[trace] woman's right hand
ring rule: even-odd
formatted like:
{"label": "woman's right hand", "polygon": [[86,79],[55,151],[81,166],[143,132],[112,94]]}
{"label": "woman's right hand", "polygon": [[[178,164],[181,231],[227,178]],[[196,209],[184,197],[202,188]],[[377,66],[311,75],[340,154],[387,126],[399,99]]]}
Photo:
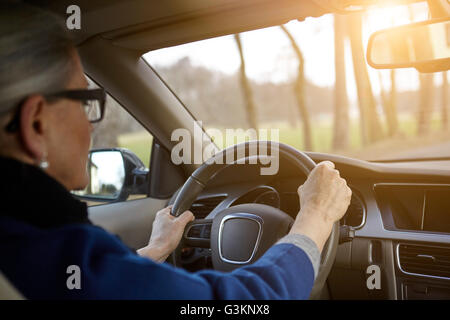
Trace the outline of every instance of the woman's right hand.
{"label": "woman's right hand", "polygon": [[329,161],[325,161],[318,164],[310,173],[305,183],[298,188],[298,192],[300,199],[300,211],[289,233],[296,233],[303,234],[311,238],[316,244],[321,252],[331,232],[332,227],[334,223],[343,217],[350,203],[352,193],[346,182],[335,168],[333,163]]}

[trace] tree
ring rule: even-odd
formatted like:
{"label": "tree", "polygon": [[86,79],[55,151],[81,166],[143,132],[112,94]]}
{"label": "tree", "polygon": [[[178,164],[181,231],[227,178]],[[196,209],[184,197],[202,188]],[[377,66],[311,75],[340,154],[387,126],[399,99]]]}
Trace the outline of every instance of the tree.
{"label": "tree", "polygon": [[[429,133],[430,128],[432,111],[434,86],[433,81],[433,74],[419,73],[419,81],[420,85],[419,94],[419,102],[417,116],[417,135],[423,135]],[[431,48],[431,44],[423,43],[425,41],[429,41],[429,39],[421,39],[421,42],[419,42],[413,37],[413,44],[414,48]],[[408,6],[409,16],[410,21],[413,22],[415,19],[415,13],[412,6]]]}
{"label": "tree", "polygon": [[335,91],[334,114],[333,134],[332,147],[334,150],[347,148],[349,143],[349,122],[348,101],[346,84],[345,61],[345,42],[346,34],[344,17],[335,13],[334,18],[334,33],[335,55]]}
{"label": "tree", "polygon": [[424,135],[429,133],[431,124],[431,120],[433,101],[433,91],[434,87],[433,80],[433,74],[424,73],[420,73],[419,76],[420,85],[419,94],[419,100],[417,124],[417,131],[418,135]]}
{"label": "tree", "polygon": [[[397,99],[396,76],[396,70],[391,68],[390,73],[390,80],[391,86],[389,92],[386,92],[383,87],[381,73],[378,73],[380,81],[380,92],[381,100],[384,112],[386,119],[388,130],[388,136],[391,137],[395,136],[398,132],[399,128],[399,125],[397,109]],[[390,23],[393,27],[395,25],[395,21],[392,16]]]}
{"label": "tree", "polygon": [[396,80],[396,74],[395,69],[390,69],[390,77],[391,87],[388,93],[383,89],[381,73],[379,73],[380,78],[380,93],[383,107],[386,118],[388,129],[388,134],[390,137],[395,136],[398,132],[398,126],[397,103]]}
{"label": "tree", "polygon": [[297,76],[294,88],[294,92],[296,97],[298,107],[301,117],[303,128],[304,150],[312,150],[312,137],[311,130],[310,117],[305,101],[305,86],[304,63],[304,58],[299,46],[292,35],[287,28],[283,25],[279,26],[286,35],[290,41],[293,50],[298,60],[298,69]]}
{"label": "tree", "polygon": [[365,55],[362,39],[362,17],[361,13],[353,13],[348,15],[348,28],[352,52],[352,58],[355,78],[357,87],[358,101],[360,111],[361,129],[362,140],[363,144],[372,143],[380,140],[383,136],[382,128],[376,109],[376,102],[372,90],[368,71],[366,66]]}
{"label": "tree", "polygon": [[105,112],[103,120],[100,122],[93,125],[95,129],[92,133],[92,149],[117,147],[119,145],[118,138],[121,134],[131,131],[129,127],[132,126],[132,121],[129,120],[130,116],[123,109],[114,99],[108,97],[106,104]]}
{"label": "tree", "polygon": [[442,129],[444,130],[448,130],[448,76],[446,71],[445,71],[443,72],[442,73],[442,92],[441,111]]}
{"label": "tree", "polygon": [[249,126],[254,129],[258,129],[257,117],[256,113],[256,109],[254,101],[253,94],[249,81],[247,77],[246,72],[245,62],[242,45],[240,37],[240,34],[235,34],[234,36],[239,52],[241,62],[240,71],[240,81],[244,96],[246,109],[247,119]]}

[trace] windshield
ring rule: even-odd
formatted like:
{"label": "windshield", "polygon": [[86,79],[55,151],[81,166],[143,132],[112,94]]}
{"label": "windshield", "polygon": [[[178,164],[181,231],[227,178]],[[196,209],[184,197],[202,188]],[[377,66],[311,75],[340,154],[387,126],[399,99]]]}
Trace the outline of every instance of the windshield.
{"label": "windshield", "polygon": [[420,74],[414,69],[376,70],[367,65],[365,58],[366,48],[369,36],[377,30],[428,19],[428,9],[426,3],[417,3],[413,5],[373,9],[367,12],[347,15],[326,15],[319,18],[309,18],[304,22],[292,21],[284,25],[196,42],[149,52],[143,56],[182,101],[194,116],[213,137],[220,149],[249,138],[243,133],[241,141],[231,141],[217,138],[213,133],[224,132],[228,129],[275,129],[278,133],[268,137],[256,137],[281,141],[301,150],[333,153],[368,160],[376,160],[450,157],[450,134],[448,128],[448,73]]}

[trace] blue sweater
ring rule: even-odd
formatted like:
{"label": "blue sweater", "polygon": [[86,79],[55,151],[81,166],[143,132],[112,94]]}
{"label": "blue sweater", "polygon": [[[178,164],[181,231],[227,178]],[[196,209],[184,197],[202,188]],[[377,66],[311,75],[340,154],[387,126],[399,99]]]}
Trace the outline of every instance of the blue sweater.
{"label": "blue sweater", "polygon": [[[74,224],[50,230],[42,230],[12,219],[0,218],[0,269],[26,298],[33,299],[307,299],[312,288],[314,277],[313,267],[305,252],[292,244],[278,244],[269,249],[256,263],[237,269],[230,273],[223,273],[215,271],[205,271],[190,273],[166,263],[161,264],[137,255],[123,244],[120,240],[97,226]],[[67,273],[67,268],[71,265],[80,266],[81,276],[81,289],[68,290],[66,282],[71,273]]]}
{"label": "blue sweater", "polygon": [[[304,251],[292,244],[278,244],[269,249],[256,263],[226,273],[210,270],[190,273],[166,263],[159,263],[139,256],[125,245],[115,236],[89,222],[85,205],[71,196],[63,187],[44,173],[25,165],[21,165],[20,170],[15,167],[19,164],[13,164],[16,171],[11,174],[15,182],[0,185],[0,199],[6,206],[0,212],[0,270],[27,299],[308,299],[314,280],[314,272],[312,263]],[[77,265],[80,269],[81,289],[69,289],[66,282],[73,273],[67,272],[70,265]],[[30,195],[26,202],[21,198],[25,194]],[[4,159],[0,159],[0,165],[5,166]]]}

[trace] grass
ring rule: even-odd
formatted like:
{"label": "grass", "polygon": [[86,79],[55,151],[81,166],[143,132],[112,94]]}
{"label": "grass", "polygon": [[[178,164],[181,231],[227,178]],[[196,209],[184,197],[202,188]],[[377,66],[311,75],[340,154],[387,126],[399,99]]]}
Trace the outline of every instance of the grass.
{"label": "grass", "polygon": [[[362,145],[359,122],[359,119],[352,119],[349,126],[350,136],[349,134],[350,143],[349,147],[345,150],[336,151],[332,149],[333,124],[331,119],[313,122],[312,131],[313,151],[329,153],[337,153],[358,158],[373,159],[377,158],[388,157],[389,153],[393,154],[399,150],[405,150],[409,148],[415,148],[450,140],[449,133],[442,133],[440,119],[438,113],[431,118],[430,129],[430,134],[424,137],[417,137],[417,121],[413,116],[405,115],[399,117],[399,134],[393,138],[386,138],[372,145]],[[119,146],[133,151],[148,167],[149,163],[152,141],[152,136],[146,132],[145,131],[121,135],[119,138]],[[260,125],[262,129],[279,129],[279,140],[300,150],[304,150],[302,128],[298,127],[292,127],[285,123],[268,123]],[[228,147],[236,143],[243,142],[248,139],[242,130],[235,141],[226,141],[225,136],[225,128],[216,128],[221,132],[222,136],[213,136],[214,140],[220,148]],[[384,125],[384,132],[386,135],[387,129]],[[270,133],[268,137],[270,140]]]}
{"label": "grass", "polygon": [[153,140],[152,135],[145,131],[140,131],[138,132],[131,133],[120,135],[118,138],[119,147],[126,148],[134,153],[142,160],[144,164],[148,167],[150,162],[151,148]]}

